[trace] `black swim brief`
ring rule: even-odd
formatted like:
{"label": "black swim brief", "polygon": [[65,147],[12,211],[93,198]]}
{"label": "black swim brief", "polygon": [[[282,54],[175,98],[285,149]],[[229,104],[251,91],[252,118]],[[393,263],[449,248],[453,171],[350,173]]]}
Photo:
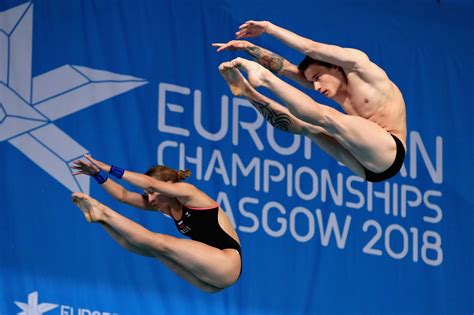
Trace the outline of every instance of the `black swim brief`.
{"label": "black swim brief", "polygon": [[388,179],[394,176],[398,173],[401,168],[403,164],[406,152],[404,147],[401,141],[395,136],[392,133],[391,135],[395,141],[396,145],[396,156],[394,161],[388,169],[381,173],[375,173],[365,168],[364,167],[365,173],[365,179],[370,182],[380,182]]}

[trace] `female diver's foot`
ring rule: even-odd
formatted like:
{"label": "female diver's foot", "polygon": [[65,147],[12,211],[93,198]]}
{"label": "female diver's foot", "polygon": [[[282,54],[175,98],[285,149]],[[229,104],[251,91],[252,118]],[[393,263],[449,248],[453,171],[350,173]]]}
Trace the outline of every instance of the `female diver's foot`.
{"label": "female diver's foot", "polygon": [[89,223],[103,221],[105,217],[105,213],[106,207],[91,197],[83,193],[79,192],[72,193],[72,200],[82,211],[86,219]]}

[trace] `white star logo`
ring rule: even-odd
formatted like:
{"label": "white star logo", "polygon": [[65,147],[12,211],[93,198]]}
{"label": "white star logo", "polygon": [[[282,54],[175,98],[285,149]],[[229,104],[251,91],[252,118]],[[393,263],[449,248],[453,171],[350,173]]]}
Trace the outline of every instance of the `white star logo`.
{"label": "white star logo", "polygon": [[36,291],[28,295],[28,304],[21,302],[16,302],[15,300],[15,304],[20,308],[21,308],[22,312],[16,314],[19,315],[40,315],[45,313],[56,308],[58,306],[57,304],[43,303],[42,303],[38,305],[38,292]]}
{"label": "white star logo", "polygon": [[65,65],[32,78],[32,39],[33,3],[26,3],[0,13],[0,141],[8,141],[40,167],[71,191],[89,192],[90,179],[86,176],[74,177],[68,164],[89,152],[56,126],[53,121],[148,83],[145,80],[133,77],[75,65]]}

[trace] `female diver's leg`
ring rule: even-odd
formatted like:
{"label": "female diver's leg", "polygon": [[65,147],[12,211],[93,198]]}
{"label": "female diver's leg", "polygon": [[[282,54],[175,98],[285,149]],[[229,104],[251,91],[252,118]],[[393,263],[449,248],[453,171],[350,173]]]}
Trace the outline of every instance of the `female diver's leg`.
{"label": "female diver's leg", "polygon": [[128,251],[144,256],[153,257],[150,253],[142,248],[140,248],[127,241],[127,239],[121,235],[106,223],[104,222],[99,222],[109,235],[123,248]]}
{"label": "female diver's leg", "polygon": [[[237,279],[240,273],[241,264],[240,256],[236,250],[230,249],[221,250],[196,241],[188,240],[151,232],[140,225],[126,218],[87,195],[82,193],[74,193],[72,198],[78,207],[83,211],[86,218],[89,222],[102,222],[112,229],[134,247],[155,257],[189,282],[198,285],[197,281],[191,277],[184,270],[190,273],[198,280],[217,289],[226,287],[234,283]],[[187,274],[189,278],[184,278]],[[203,286],[198,286],[204,290]]]}
{"label": "female diver's leg", "polygon": [[104,228],[109,235],[122,247],[128,251],[144,256],[153,257],[157,259],[175,273],[189,283],[197,287],[206,292],[213,293],[220,291],[221,289],[213,286],[200,280],[193,274],[175,262],[163,256],[158,256],[156,257],[148,251],[142,248],[140,248],[127,241],[127,239],[120,234],[110,226],[103,222],[99,222]]}

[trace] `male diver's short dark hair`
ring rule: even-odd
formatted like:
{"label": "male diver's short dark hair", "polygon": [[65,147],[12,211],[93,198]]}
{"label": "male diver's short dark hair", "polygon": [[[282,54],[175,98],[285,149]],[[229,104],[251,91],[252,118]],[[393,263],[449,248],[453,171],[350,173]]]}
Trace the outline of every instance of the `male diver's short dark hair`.
{"label": "male diver's short dark hair", "polygon": [[309,56],[305,56],[305,57],[300,63],[297,68],[300,72],[304,72],[310,65],[315,64],[329,68],[334,67],[335,65],[323,61],[317,60]]}

